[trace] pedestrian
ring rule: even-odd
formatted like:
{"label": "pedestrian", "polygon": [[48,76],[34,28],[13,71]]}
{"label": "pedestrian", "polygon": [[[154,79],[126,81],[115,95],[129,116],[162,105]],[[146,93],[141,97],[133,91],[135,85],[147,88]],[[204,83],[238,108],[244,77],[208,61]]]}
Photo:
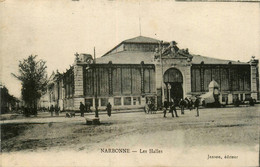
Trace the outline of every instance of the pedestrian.
{"label": "pedestrian", "polygon": [[59,109],[58,105],[55,105],[55,116],[59,116]]}
{"label": "pedestrian", "polygon": [[197,115],[195,116],[199,117],[199,108],[200,100],[197,96],[194,104],[194,105],[197,111]]}
{"label": "pedestrian", "polygon": [[51,116],[53,116],[54,108],[54,106],[52,104],[50,108]]}
{"label": "pedestrian", "polygon": [[86,111],[88,112],[92,112],[91,107],[91,106],[90,102],[86,102]]}
{"label": "pedestrian", "polygon": [[179,105],[181,109],[181,113],[183,116],[184,112],[185,102],[181,97],[179,104]]}
{"label": "pedestrian", "polygon": [[249,102],[250,106],[254,106],[254,101],[252,97],[250,97]]}
{"label": "pedestrian", "polygon": [[190,97],[189,102],[189,106],[190,112],[193,108],[193,104],[194,106],[192,99]]}
{"label": "pedestrian", "polygon": [[99,117],[98,108],[98,104],[96,100],[95,107],[95,117],[98,118]]}
{"label": "pedestrian", "polygon": [[168,101],[165,99],[163,106],[164,119],[166,117],[166,113],[169,106]]}
{"label": "pedestrian", "polygon": [[172,99],[170,103],[170,112],[172,115],[173,118],[174,116],[173,110],[175,112],[175,116],[178,117],[177,111],[176,108],[177,104],[177,100],[176,99],[174,100]]}
{"label": "pedestrian", "polygon": [[111,110],[112,106],[111,106],[110,102],[108,102],[106,110],[107,110],[107,113],[110,118],[111,115]]}
{"label": "pedestrian", "polygon": [[88,114],[89,110],[89,104],[90,103],[86,102],[85,106],[85,110]]}
{"label": "pedestrian", "polygon": [[147,111],[148,115],[150,111],[152,114],[151,110],[151,100],[149,98],[148,103],[148,113]]}
{"label": "pedestrian", "polygon": [[81,117],[84,117],[84,113],[85,107],[83,103],[81,101],[80,103],[80,107]]}

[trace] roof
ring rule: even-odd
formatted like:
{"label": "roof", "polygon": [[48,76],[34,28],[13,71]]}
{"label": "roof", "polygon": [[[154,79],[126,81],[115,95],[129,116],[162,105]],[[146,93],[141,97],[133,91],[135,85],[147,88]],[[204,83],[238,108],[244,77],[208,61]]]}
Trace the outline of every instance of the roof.
{"label": "roof", "polygon": [[119,64],[140,64],[142,60],[146,64],[152,64],[153,56],[154,56],[154,52],[141,52],[135,51],[137,52],[127,51],[122,51],[124,52],[119,52],[107,55],[108,56],[101,57],[96,59],[96,63],[107,63],[110,61],[112,61],[112,63]]}
{"label": "roof", "polygon": [[[154,52],[142,52],[134,51],[136,52],[130,51],[123,51],[121,52],[113,53],[106,56],[102,57],[96,59],[96,63],[107,63],[110,61],[112,61],[112,63],[121,64],[140,64],[141,61],[144,61],[145,64],[153,64]],[[205,64],[229,64],[230,61],[233,64],[238,64],[244,65],[242,64],[247,64],[249,63],[233,61],[229,60],[225,60],[213,58],[197,55],[191,55],[193,56],[191,64],[201,64],[202,60],[204,63]]]}
{"label": "roof", "polygon": [[[128,39],[123,41],[107,52],[101,57],[106,56],[109,54],[114,50],[120,46],[120,45],[130,43],[135,43],[150,44],[159,44],[157,43],[161,41],[153,38],[141,36],[139,36],[134,38]],[[164,44],[168,44],[168,42],[164,42]]]}
{"label": "roof", "polygon": [[[97,58],[96,62],[99,63],[107,63],[111,60],[113,63],[124,64],[138,64],[142,61],[147,64],[152,64],[152,60],[154,55],[154,52],[150,52],[132,51],[121,51],[114,53],[110,53],[114,50],[120,46],[120,45],[129,43],[150,44],[158,44],[159,40],[153,38],[141,36],[139,36],[134,38],[128,39],[123,41],[105,54],[100,58]],[[231,64],[239,64],[244,65],[242,64],[247,64],[249,63],[229,60],[226,60],[214,58],[198,55],[191,55],[193,56],[191,64],[200,64],[204,61],[204,64],[229,64],[231,61]],[[164,44],[169,44],[168,42],[164,42]]]}
{"label": "roof", "polygon": [[134,38],[128,39],[123,41],[123,43],[149,43],[158,44],[159,41],[160,43],[160,40],[154,39],[149,37],[139,36]]}
{"label": "roof", "polygon": [[205,64],[227,64],[231,62],[231,64],[249,64],[245,62],[240,62],[236,61],[228,60],[213,58],[199,55],[191,55],[193,56],[192,63],[193,64],[201,64],[202,60],[204,63]]}

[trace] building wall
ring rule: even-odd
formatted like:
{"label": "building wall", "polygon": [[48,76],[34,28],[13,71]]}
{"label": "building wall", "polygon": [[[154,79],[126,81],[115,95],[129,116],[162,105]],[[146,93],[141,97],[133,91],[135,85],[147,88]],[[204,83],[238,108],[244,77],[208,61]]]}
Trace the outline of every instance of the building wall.
{"label": "building wall", "polygon": [[[157,101],[158,107],[162,106],[162,99],[163,101],[166,97],[167,88],[165,82],[164,84],[164,80],[162,83],[163,77],[165,75],[166,71],[172,68],[179,70],[181,72],[183,79],[182,87],[183,89],[183,98],[187,96],[190,96],[191,92],[191,81],[190,83],[191,77],[190,71],[191,63],[185,58],[164,58],[162,62],[162,65],[159,61],[156,65],[156,81],[157,97]],[[164,93],[164,97],[162,97],[162,85],[163,87]]]}
{"label": "building wall", "polygon": [[[62,87],[63,89],[59,92],[61,93],[65,93],[59,98],[63,99],[63,106],[64,110],[74,110],[75,106],[74,105],[74,98],[76,93],[75,88],[76,87],[80,86],[79,85],[80,78],[82,78],[82,76],[80,76],[74,68],[70,68],[66,73],[64,73],[62,80],[63,85]],[[77,81],[77,85],[75,84],[75,80]],[[77,93],[80,93],[78,90]],[[79,72],[81,71],[79,70],[78,70]],[[76,76],[76,77],[74,76],[75,74]]]}
{"label": "building wall", "polygon": [[[83,86],[84,92],[84,96],[87,102],[89,102],[93,107],[97,102],[99,107],[104,107],[109,101],[112,106],[117,108],[128,107],[140,107],[144,105],[144,101],[146,97],[151,96],[156,97],[155,73],[155,69],[154,65],[138,64],[133,65],[125,64],[92,64],[89,68],[83,67],[84,71],[83,73],[84,77]],[[99,98],[95,101],[95,97]]]}
{"label": "building wall", "polygon": [[219,84],[221,92],[232,91],[249,91],[251,90],[250,85],[250,66],[248,65],[192,65],[191,70],[191,88],[192,92],[208,92],[208,86],[211,81],[214,80]]}
{"label": "building wall", "polygon": [[222,65],[202,64],[198,65],[192,65],[191,70],[191,88],[192,94],[202,94],[209,91],[208,88],[210,81],[215,80],[219,84],[220,88],[220,102],[224,104],[229,104],[233,102],[238,99],[242,101],[247,100],[251,97],[251,89],[252,91],[251,84],[251,69],[250,65],[234,65],[230,64]]}
{"label": "building wall", "polygon": [[214,79],[220,85],[220,101],[223,103],[233,103],[234,99],[246,100],[252,97],[256,99],[259,95],[259,77],[257,77],[258,73],[258,62],[251,62],[251,64],[246,65],[224,64],[226,65],[204,64],[192,64],[189,60],[182,57],[173,57],[169,58],[163,58],[162,67],[160,62],[156,62],[155,64],[146,64],[142,63],[138,64],[112,64],[111,62],[107,64],[97,64],[75,63],[73,67],[61,76],[63,78],[55,78],[53,82],[49,85],[48,91],[50,100],[50,105],[58,104],[61,109],[68,110],[79,110],[80,102],[87,103],[85,102],[91,103],[93,111],[96,103],[100,109],[105,109],[108,102],[112,103],[113,109],[142,108],[149,98],[155,101],[155,104],[160,108],[162,101],[162,85],[163,87],[165,98],[167,89],[165,83],[162,83],[163,76],[167,70],[174,68],[181,72],[183,79],[183,97],[196,95],[200,95],[207,92],[209,83]]}

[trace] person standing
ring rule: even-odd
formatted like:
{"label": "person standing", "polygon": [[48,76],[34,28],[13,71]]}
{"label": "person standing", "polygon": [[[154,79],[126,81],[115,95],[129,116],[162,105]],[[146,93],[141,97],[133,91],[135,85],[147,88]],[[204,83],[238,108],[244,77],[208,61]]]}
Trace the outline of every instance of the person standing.
{"label": "person standing", "polygon": [[190,112],[193,108],[193,102],[191,98],[189,100],[189,106]]}
{"label": "person standing", "polygon": [[54,108],[54,106],[52,104],[50,108],[51,116],[53,116]]}
{"label": "person standing", "polygon": [[110,118],[111,115],[111,110],[112,106],[111,106],[110,102],[108,102],[107,106],[106,110],[107,108],[107,113]]}
{"label": "person standing", "polygon": [[98,104],[96,100],[95,107],[95,117],[98,118],[99,117],[98,108]]}
{"label": "person standing", "polygon": [[85,107],[83,103],[81,101],[80,103],[80,107],[81,117],[84,117],[84,113]]}
{"label": "person standing", "polygon": [[173,101],[173,109],[175,113],[175,116],[178,117],[179,117],[177,113],[176,106],[177,108],[177,100],[175,98]]}
{"label": "person standing", "polygon": [[195,116],[199,117],[199,108],[200,100],[197,96],[194,104],[194,105],[197,111],[197,115]]}
{"label": "person standing", "polygon": [[185,102],[181,97],[179,104],[179,105],[181,109],[181,113],[183,116],[184,112]]}
{"label": "person standing", "polygon": [[88,114],[89,112],[89,104],[90,103],[86,102],[85,106],[85,110]]}
{"label": "person standing", "polygon": [[177,110],[176,111],[177,101],[172,99],[170,103],[170,113],[172,113],[172,117],[174,117],[174,115],[173,110],[175,112],[175,116],[178,117]]}
{"label": "person standing", "polygon": [[163,106],[164,119],[166,117],[166,113],[169,106],[168,101],[165,99]]}

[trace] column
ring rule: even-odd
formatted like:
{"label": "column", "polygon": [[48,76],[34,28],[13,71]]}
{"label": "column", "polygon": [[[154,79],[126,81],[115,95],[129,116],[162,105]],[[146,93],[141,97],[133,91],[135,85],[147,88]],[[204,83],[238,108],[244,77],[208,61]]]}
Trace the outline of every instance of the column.
{"label": "column", "polygon": [[74,107],[71,109],[75,110],[79,110],[80,104],[80,102],[85,103],[83,91],[83,66],[77,65],[79,64],[74,64],[74,101],[73,99]]}
{"label": "column", "polygon": [[259,90],[258,86],[257,85],[258,79],[257,79],[258,77],[257,76],[258,60],[256,60],[253,58],[250,62],[250,67],[251,65],[250,69],[251,83],[251,96],[253,99],[257,99],[257,94]]}

